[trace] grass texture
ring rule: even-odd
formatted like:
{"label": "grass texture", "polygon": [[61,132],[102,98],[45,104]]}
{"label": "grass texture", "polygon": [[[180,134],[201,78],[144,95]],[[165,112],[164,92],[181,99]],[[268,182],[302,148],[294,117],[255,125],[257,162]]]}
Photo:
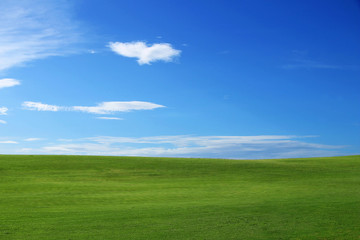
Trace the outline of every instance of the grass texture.
{"label": "grass texture", "polygon": [[208,239],[256,239],[267,240],[293,239],[345,240],[360,239],[360,156],[296,159],[256,160],[238,160],[120,157],[82,156],[40,156],[0,155],[0,239],[45,240],[62,239],[66,240],[119,239]]}

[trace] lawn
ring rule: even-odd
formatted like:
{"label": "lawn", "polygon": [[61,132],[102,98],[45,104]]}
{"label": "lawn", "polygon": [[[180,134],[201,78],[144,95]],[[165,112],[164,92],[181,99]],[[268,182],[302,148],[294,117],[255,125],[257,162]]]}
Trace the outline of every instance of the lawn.
{"label": "lawn", "polygon": [[85,156],[42,156],[0,155],[0,239],[42,240],[61,239],[67,240],[116,239],[244,239],[297,239],[345,240],[360,239],[360,156],[296,159],[245,160],[157,158]]}

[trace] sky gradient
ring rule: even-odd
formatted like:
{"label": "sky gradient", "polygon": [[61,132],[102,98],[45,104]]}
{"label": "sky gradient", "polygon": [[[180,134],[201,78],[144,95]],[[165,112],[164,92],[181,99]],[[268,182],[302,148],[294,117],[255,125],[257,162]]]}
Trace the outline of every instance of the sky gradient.
{"label": "sky gradient", "polygon": [[0,154],[72,154],[186,157],[206,157],[248,159],[328,156],[360,154],[360,6],[357,0],[303,1],[267,1],[263,0],[221,1],[198,0],[194,1],[136,0],[114,1],[86,0],[66,1],[25,0],[15,1],[5,0],[0,2]]}

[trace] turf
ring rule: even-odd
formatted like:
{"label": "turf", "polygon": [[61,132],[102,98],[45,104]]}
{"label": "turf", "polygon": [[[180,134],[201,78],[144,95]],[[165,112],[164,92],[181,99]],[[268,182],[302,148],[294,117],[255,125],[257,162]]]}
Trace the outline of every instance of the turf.
{"label": "turf", "polygon": [[23,240],[58,239],[74,240],[87,239],[215,239],[316,239],[327,240],[334,239],[360,239],[360,156],[324,158],[263,160],[244,161],[211,159],[187,159],[89,156],[11,156],[1,155],[0,160],[0,239],[19,239]]}

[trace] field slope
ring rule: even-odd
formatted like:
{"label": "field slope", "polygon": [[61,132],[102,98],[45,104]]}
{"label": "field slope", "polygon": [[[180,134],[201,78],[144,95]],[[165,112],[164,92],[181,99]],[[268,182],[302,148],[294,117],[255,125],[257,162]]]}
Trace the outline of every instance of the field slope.
{"label": "field slope", "polygon": [[69,240],[92,239],[242,239],[327,239],[360,239],[360,156],[321,158],[244,161],[207,159],[187,159],[85,156],[11,156],[1,155],[0,160],[0,239],[40,240],[63,239]]}

